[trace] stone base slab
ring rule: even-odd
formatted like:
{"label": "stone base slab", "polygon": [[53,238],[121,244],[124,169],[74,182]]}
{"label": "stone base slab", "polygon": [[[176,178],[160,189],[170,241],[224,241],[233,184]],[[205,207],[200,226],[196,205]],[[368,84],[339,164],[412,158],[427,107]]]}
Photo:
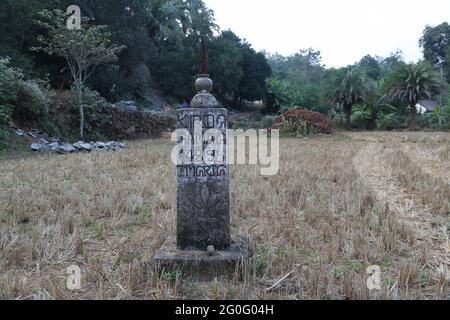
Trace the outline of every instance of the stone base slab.
{"label": "stone base slab", "polygon": [[251,269],[248,265],[251,252],[249,238],[241,235],[233,238],[231,246],[228,251],[217,251],[210,255],[206,252],[202,251],[182,251],[177,249],[176,238],[175,236],[168,237],[162,247],[156,254],[154,258],[155,264],[158,272],[179,271],[185,276],[194,280],[204,282],[223,279],[232,279],[240,278]]}

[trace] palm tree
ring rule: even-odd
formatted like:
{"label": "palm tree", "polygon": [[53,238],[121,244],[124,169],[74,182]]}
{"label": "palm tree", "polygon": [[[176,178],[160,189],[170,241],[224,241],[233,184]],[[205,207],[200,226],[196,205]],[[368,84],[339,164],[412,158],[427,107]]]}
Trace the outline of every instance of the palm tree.
{"label": "palm tree", "polygon": [[206,7],[205,3],[201,0],[149,0],[149,20],[147,28],[152,39],[164,40],[172,36],[191,34],[195,34],[204,36],[208,38],[212,37],[214,31],[218,30],[218,26],[214,23],[214,12]]}
{"label": "palm tree", "polygon": [[369,87],[368,102],[367,107],[370,113],[370,118],[368,128],[369,130],[373,130],[377,128],[377,124],[378,116],[382,108],[387,106],[384,102],[384,97],[381,95],[384,91],[386,80],[383,78],[377,81],[369,81]]}
{"label": "palm tree", "polygon": [[187,31],[188,34],[195,34],[200,37],[204,37],[207,39],[212,39],[214,32],[219,30],[219,26],[215,22],[214,11],[206,7],[205,3],[201,0],[184,0],[186,5],[187,11],[189,13],[189,17],[190,27]]}
{"label": "palm tree", "polygon": [[394,73],[388,82],[388,93],[386,97],[388,101],[399,101],[408,103],[408,104],[411,109],[410,129],[414,130],[416,125],[417,113],[416,104],[422,99],[430,99],[435,95],[439,95],[445,89],[446,85],[441,79],[439,73],[434,70],[430,65],[424,62],[419,62],[421,63],[404,65]]}
{"label": "palm tree", "polygon": [[361,103],[365,103],[371,91],[365,78],[358,68],[346,68],[339,70],[333,82],[333,86],[329,96],[330,103],[339,104],[343,107],[346,118],[346,122],[345,126],[347,130],[351,130],[352,126],[351,121],[352,109],[355,104]]}
{"label": "palm tree", "polygon": [[182,0],[150,0],[149,5],[149,20],[147,27],[150,37],[153,39],[163,40],[171,36],[186,33],[186,31],[190,26],[190,19],[188,15],[187,4]]}

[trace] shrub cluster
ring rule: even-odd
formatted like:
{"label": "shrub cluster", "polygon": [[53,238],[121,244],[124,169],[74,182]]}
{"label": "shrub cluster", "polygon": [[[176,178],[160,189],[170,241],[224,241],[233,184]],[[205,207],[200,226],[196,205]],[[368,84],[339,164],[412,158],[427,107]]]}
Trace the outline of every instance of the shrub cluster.
{"label": "shrub cluster", "polygon": [[19,83],[17,97],[15,101],[15,107],[13,113],[13,118],[22,122],[40,126],[48,120],[48,113],[49,99],[47,95],[37,82],[30,80],[26,81],[22,81]]}
{"label": "shrub cluster", "polygon": [[281,133],[286,135],[293,134],[299,135],[320,134],[331,134],[333,127],[331,121],[322,114],[320,113],[298,108],[294,108],[282,114],[274,119],[271,129],[279,129]]}
{"label": "shrub cluster", "polygon": [[38,126],[44,129],[48,126],[48,108],[49,100],[47,92],[37,81],[31,80],[25,80],[21,70],[9,66],[9,58],[0,58],[0,126],[6,126],[11,122],[12,118],[24,124],[28,124],[34,126]]}
{"label": "shrub cluster", "polygon": [[18,70],[9,66],[9,58],[0,58],[0,126],[4,126],[9,124],[11,120],[12,112],[14,107],[12,103],[17,100],[18,90],[19,92],[19,86],[22,81],[23,76],[21,72]]}

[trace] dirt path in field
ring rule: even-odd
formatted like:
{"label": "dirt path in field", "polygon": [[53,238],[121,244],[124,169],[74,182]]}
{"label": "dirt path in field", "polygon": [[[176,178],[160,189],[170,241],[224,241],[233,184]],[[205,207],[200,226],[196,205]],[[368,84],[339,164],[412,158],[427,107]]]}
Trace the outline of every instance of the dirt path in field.
{"label": "dirt path in field", "polygon": [[429,251],[429,259],[428,264],[433,267],[438,267],[442,265],[450,266],[450,257],[449,242],[446,229],[441,230],[436,224],[438,218],[433,214],[430,207],[420,201],[419,197],[410,191],[403,187],[391,173],[389,164],[386,156],[398,148],[398,144],[392,145],[387,145],[376,143],[368,143],[360,150],[353,160],[353,163],[360,176],[374,189],[377,200],[382,204],[387,204],[391,212],[395,213],[401,222],[410,226],[415,232],[417,239],[420,243],[425,243]]}

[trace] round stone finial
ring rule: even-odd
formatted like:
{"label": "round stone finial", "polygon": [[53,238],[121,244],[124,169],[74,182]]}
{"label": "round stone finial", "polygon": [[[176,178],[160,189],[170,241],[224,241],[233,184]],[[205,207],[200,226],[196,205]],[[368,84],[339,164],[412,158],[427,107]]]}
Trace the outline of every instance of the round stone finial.
{"label": "round stone finial", "polygon": [[202,92],[205,91],[210,92],[213,88],[213,83],[212,81],[207,74],[201,74],[203,75],[199,75],[195,83],[195,86],[198,92]]}
{"label": "round stone finial", "polygon": [[216,99],[210,92],[213,88],[213,81],[209,77],[209,75],[205,74],[199,74],[196,81],[195,86],[198,92],[196,96],[192,99],[191,104],[191,108],[217,108],[219,104]]}

